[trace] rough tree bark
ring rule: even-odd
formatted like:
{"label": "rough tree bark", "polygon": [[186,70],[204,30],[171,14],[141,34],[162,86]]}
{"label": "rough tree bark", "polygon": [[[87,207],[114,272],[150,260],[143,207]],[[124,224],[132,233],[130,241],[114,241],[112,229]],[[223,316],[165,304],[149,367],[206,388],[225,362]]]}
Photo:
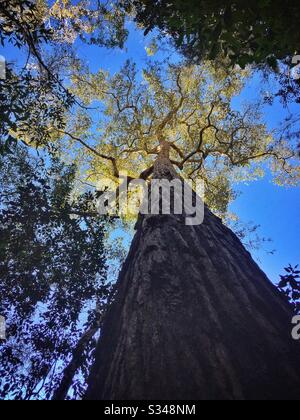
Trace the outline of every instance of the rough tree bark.
{"label": "rough tree bark", "polygon": [[[249,400],[300,399],[300,345],[291,338],[291,309],[258,266],[233,232],[223,225],[220,220],[207,209],[204,222],[201,226],[186,226],[182,217],[173,215],[140,216],[132,246],[119,278],[116,298],[106,317],[96,355],[96,361],[91,373],[86,399],[95,400],[99,399],[122,400],[132,399],[185,400]],[[161,176],[168,164],[161,164],[154,170],[156,175]]]}

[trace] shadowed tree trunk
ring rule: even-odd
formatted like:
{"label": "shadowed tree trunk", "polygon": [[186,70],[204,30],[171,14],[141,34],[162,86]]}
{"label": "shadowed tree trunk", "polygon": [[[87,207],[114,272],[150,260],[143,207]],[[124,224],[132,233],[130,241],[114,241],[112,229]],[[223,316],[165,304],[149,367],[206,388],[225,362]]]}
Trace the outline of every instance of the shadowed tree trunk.
{"label": "shadowed tree trunk", "polygon": [[[238,239],[219,219],[206,209],[204,224],[197,226],[186,226],[182,216],[170,215],[140,216],[136,228],[136,235],[118,281],[118,292],[105,320],[96,355],[96,361],[91,373],[86,399],[99,399],[124,400],[128,399],[191,400],[224,399],[300,399],[300,345],[291,338],[291,309],[254,261]],[[167,175],[161,159],[154,172],[158,177]]]}

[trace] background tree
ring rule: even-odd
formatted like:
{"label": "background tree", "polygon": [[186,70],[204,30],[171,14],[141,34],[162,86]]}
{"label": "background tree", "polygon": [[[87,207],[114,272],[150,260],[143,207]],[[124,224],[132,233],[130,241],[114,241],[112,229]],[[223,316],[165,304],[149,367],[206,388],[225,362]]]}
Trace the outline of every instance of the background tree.
{"label": "background tree", "polygon": [[1,112],[0,153],[10,151],[15,144],[15,133],[17,125],[22,124],[22,135],[28,131],[35,140],[34,145],[46,143],[50,141],[46,128],[50,125],[61,128],[63,124],[63,114],[73,106],[74,100],[73,96],[64,85],[65,71],[76,59],[72,48],[73,43],[78,39],[86,43],[109,47],[123,47],[127,34],[125,27],[125,14],[113,4],[109,5],[105,2],[93,1],[88,2],[84,1],[77,2],[76,7],[72,2],[64,0],[58,0],[51,6],[44,0],[35,1],[31,0],[1,1],[0,10],[0,41],[3,46],[12,44],[26,55],[22,69],[7,63],[7,76],[5,80],[0,80],[0,108]]}
{"label": "background tree", "polygon": [[66,399],[70,387],[70,398],[79,398],[85,388],[86,379],[92,362],[96,336],[105,305],[111,293],[111,284],[107,278],[106,254],[104,240],[107,234],[108,223],[104,218],[98,217],[90,202],[90,198],[88,194],[76,198],[73,193],[75,169],[73,166],[65,166],[56,159],[50,167],[41,160],[30,157],[24,148],[18,148],[16,153],[1,159],[0,259],[0,285],[1,291],[0,312],[7,320],[7,341],[0,343],[1,359],[1,380],[0,391],[1,399],[50,399],[55,391]]}
{"label": "background tree", "polygon": [[214,60],[219,54],[229,57],[233,64],[238,64],[243,67],[248,64],[267,64],[273,67],[277,67],[277,60],[283,60],[294,55],[299,49],[299,31],[297,30],[299,18],[299,9],[297,1],[291,0],[283,2],[276,0],[255,1],[233,0],[228,1],[218,0],[207,2],[201,1],[167,0],[124,0],[125,7],[133,12],[137,22],[143,25],[147,33],[157,27],[165,34],[171,36],[178,48],[189,58],[198,62],[203,59],[209,59]]}
{"label": "background tree", "polygon": [[155,161],[164,143],[169,142],[171,162],[184,178],[203,179],[206,187],[206,201],[209,207],[222,216],[226,215],[228,203],[235,197],[231,182],[255,179],[264,174],[265,164],[269,165],[274,174],[276,183],[296,184],[299,176],[295,150],[283,139],[273,138],[262,122],[259,106],[255,104],[245,104],[244,109],[238,112],[231,107],[232,98],[240,92],[247,77],[247,71],[237,71],[230,74],[221,68],[216,69],[212,64],[207,63],[200,66],[168,65],[162,68],[158,65],[150,66],[143,71],[142,80],[132,63],[127,62],[120,73],[110,77],[101,70],[94,75],[83,68],[72,76],[73,85],[72,92],[87,106],[98,104],[99,113],[85,111],[81,109],[68,121],[66,130],[54,130],[54,136],[61,135],[66,151],[71,147],[82,169],[82,180],[96,185],[102,178],[111,178],[117,182],[124,171],[128,172],[129,180],[149,177]]}

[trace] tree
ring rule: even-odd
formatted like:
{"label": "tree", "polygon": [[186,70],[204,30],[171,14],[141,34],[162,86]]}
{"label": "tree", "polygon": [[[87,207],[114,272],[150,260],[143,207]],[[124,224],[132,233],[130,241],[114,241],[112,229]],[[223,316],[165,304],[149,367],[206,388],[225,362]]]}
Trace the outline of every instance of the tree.
{"label": "tree", "polygon": [[126,39],[128,33],[124,26],[125,22],[125,13],[116,4],[99,1],[90,0],[86,1],[79,0],[75,6],[70,0],[55,0],[51,6],[44,0],[2,0],[0,7],[0,15],[1,19],[0,28],[1,32],[0,41],[3,45],[7,42],[11,43],[19,48],[23,47],[27,47],[30,53],[34,55],[42,67],[44,67],[41,51],[42,43],[57,43],[62,44],[66,43],[73,44],[79,37],[82,41],[92,44],[109,47],[118,47],[122,48]]}
{"label": "tree", "polygon": [[[226,218],[229,201],[234,198],[233,182],[258,178],[269,164],[277,183],[297,184],[299,176],[295,150],[290,144],[271,135],[263,124],[258,106],[247,105],[240,112],[232,108],[232,100],[241,90],[248,72],[237,68],[231,75],[218,54],[218,42],[212,47],[209,35],[209,57],[218,57],[217,64],[149,66],[141,76],[129,61],[118,74],[111,76],[101,71],[93,75],[73,57],[68,48],[78,37],[85,42],[111,46],[121,45],[125,38],[124,15],[114,4],[57,1],[50,7],[43,1],[27,2],[4,2],[6,7],[0,7],[0,22],[4,40],[15,42],[18,47],[28,49],[30,59],[20,74],[16,69],[8,68],[8,81],[3,82],[4,135],[9,141],[2,150],[9,151],[14,140],[36,146],[47,145],[77,163],[75,167],[65,169],[56,162],[50,179],[37,166],[33,169],[26,156],[12,178],[9,163],[4,168],[1,210],[2,233],[0,273],[3,292],[1,312],[6,316],[12,341],[2,344],[3,397],[61,399],[83,396],[82,378],[86,379],[94,354],[96,332],[102,327],[86,398],[91,399],[163,398],[168,399],[265,399],[300,398],[299,345],[290,339],[291,308],[259,269],[237,238],[216,215]],[[136,225],[136,235],[116,287],[113,291],[104,281],[103,221],[96,212],[95,199],[103,194],[101,180],[105,177],[115,181],[119,195],[124,183],[130,184],[134,180],[169,179],[202,179],[206,186],[205,220],[201,226],[185,226],[184,217],[173,214],[140,216]],[[255,58],[274,66],[274,57],[267,57],[268,47],[252,45],[252,33],[248,34],[251,39],[244,50],[231,39],[233,54],[228,50],[230,57],[244,66],[253,52]],[[259,5],[255,9],[257,22],[241,8],[246,31],[264,31],[270,23],[263,13],[267,10]],[[76,171],[80,184],[101,190],[74,200],[72,193]],[[71,87],[64,87],[62,67],[72,71]],[[226,20],[237,9],[230,7],[216,17]],[[287,43],[284,37],[277,50],[278,55],[284,54]],[[48,55],[42,50],[45,42],[51,42],[52,54]],[[239,35],[240,19],[234,26],[235,34]],[[55,46],[63,51],[57,61]],[[85,309],[92,301],[95,308],[91,311]],[[236,58],[234,47],[242,55]],[[87,329],[82,335],[82,323]]]}
{"label": "tree", "polygon": [[48,147],[51,141],[49,134],[49,125],[60,129],[64,128],[65,113],[74,103],[73,98],[60,86],[52,80],[47,77],[42,77],[39,75],[35,75],[30,71],[24,71],[21,75],[16,73],[10,66],[7,66],[6,75],[6,80],[0,80],[0,110],[1,114],[0,141],[0,154],[14,153],[18,140],[26,144],[26,138],[30,137],[31,146],[38,147],[42,145]]}
{"label": "tree", "polygon": [[51,166],[45,164],[42,159],[36,159],[28,155],[25,149],[19,147],[15,154],[1,158],[0,167],[1,174],[0,247],[0,285],[1,289],[0,314],[6,318],[7,330],[7,341],[0,342],[1,360],[0,370],[1,374],[0,399],[50,399],[55,391],[56,398],[79,398],[85,389],[85,383],[92,362],[96,339],[106,303],[111,294],[112,286],[107,278],[106,253],[104,241],[107,234],[108,220],[99,216],[91,206],[89,194],[74,197],[75,167],[62,165],[58,160],[54,160]]}
{"label": "tree", "polygon": [[51,31],[47,29],[44,23],[44,19],[45,5],[43,1],[23,0],[2,0],[0,7],[0,14],[1,18],[0,29],[0,41],[3,47],[6,41],[19,48],[23,46],[37,45],[41,42],[48,42],[51,37]]}
{"label": "tree", "polygon": [[[291,308],[257,266],[235,235],[206,207],[204,224],[197,226],[185,226],[184,217],[173,214],[140,216],[136,226],[136,235],[116,286],[116,296],[105,318],[86,397],[92,399],[276,399],[300,398],[299,347],[290,337]],[[261,176],[261,168],[269,162],[277,182],[297,183],[299,172],[295,159],[295,151],[287,144],[272,137],[260,120],[258,109],[248,106],[240,113],[232,109],[232,98],[242,87],[246,73],[240,70],[232,74],[208,64],[200,66],[168,66],[159,70],[159,66],[146,68],[142,80],[132,64],[127,63],[121,72],[111,77],[101,71],[96,74],[81,71],[73,75],[73,91],[87,105],[96,100],[103,117],[95,135],[93,115],[81,111],[69,121],[67,130],[60,132],[66,147],[71,148],[83,171],[82,182],[98,183],[104,177],[116,180],[127,170],[129,183],[136,178],[148,179],[201,178],[206,182],[206,203],[222,217],[226,214],[228,203],[233,196],[231,181]]]}
{"label": "tree", "polygon": [[281,63],[282,69],[277,73],[275,73],[275,78],[273,71],[267,68],[264,69],[264,80],[271,80],[272,82],[268,84],[269,91],[265,98],[265,102],[269,105],[272,106],[275,101],[279,99],[289,115],[282,121],[280,129],[280,135],[286,138],[289,142],[298,144],[298,152],[300,152],[300,145],[299,141],[300,137],[300,131],[299,124],[300,118],[299,113],[290,111],[290,104],[300,104],[300,80],[296,72],[297,68],[291,70],[291,64],[288,58],[285,62]]}
{"label": "tree", "polygon": [[143,25],[147,33],[157,27],[165,34],[171,36],[178,48],[189,58],[198,62],[203,59],[214,59],[220,54],[229,57],[233,64],[238,64],[243,67],[248,64],[267,64],[273,67],[277,67],[277,60],[282,60],[292,56],[299,51],[299,31],[297,30],[299,18],[299,9],[297,1],[289,0],[284,2],[277,0],[256,1],[234,0],[227,1],[217,0],[208,2],[199,0],[187,2],[183,0],[126,0],[120,3],[124,4],[126,9],[132,12],[137,22]]}
{"label": "tree", "polygon": [[[16,138],[22,138],[28,130],[34,145],[49,144],[48,125],[63,129],[65,111],[70,110],[76,101],[64,84],[65,70],[76,62],[72,44],[79,38],[84,42],[110,48],[118,47],[122,48],[127,36],[124,12],[116,8],[115,4],[108,5],[98,1],[80,1],[74,6],[69,0],[58,0],[51,6],[43,0],[4,0],[0,6],[0,41],[3,46],[11,44],[27,55],[24,66],[20,69],[7,63],[6,79],[0,79],[0,108],[1,112],[0,149],[1,154],[11,152],[16,143]],[[16,137],[15,130],[21,125],[22,131]]]}
{"label": "tree", "polygon": [[[179,51],[191,62],[200,63],[202,59],[218,60],[219,56],[226,57],[228,66],[240,65],[243,69],[249,64],[267,73],[271,80],[274,75],[281,86],[274,96],[282,99],[285,105],[290,102],[300,103],[300,89],[299,78],[291,78],[291,72],[297,70],[300,38],[298,29],[299,13],[298,1],[294,0],[283,1],[277,0],[251,1],[239,0],[215,0],[211,1],[193,0],[188,1],[182,0],[124,0],[120,2],[124,7],[144,29],[146,34],[156,28],[160,30],[162,38],[166,35],[171,39]],[[287,139],[292,133],[291,140],[297,138],[299,151],[299,114],[290,119],[287,125],[295,128],[285,130],[284,134]]]}

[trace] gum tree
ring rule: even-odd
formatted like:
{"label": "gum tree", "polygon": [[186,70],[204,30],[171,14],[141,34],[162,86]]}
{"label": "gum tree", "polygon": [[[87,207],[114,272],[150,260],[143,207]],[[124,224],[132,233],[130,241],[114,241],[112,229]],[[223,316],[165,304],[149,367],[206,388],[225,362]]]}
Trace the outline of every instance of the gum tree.
{"label": "gum tree", "polygon": [[225,216],[230,199],[234,197],[232,181],[256,179],[269,164],[276,182],[296,184],[299,174],[294,151],[282,140],[276,140],[266,129],[259,116],[259,108],[247,105],[239,112],[232,107],[232,98],[241,91],[247,73],[240,71],[230,73],[207,64],[199,66],[155,66],[147,68],[141,77],[128,62],[119,74],[111,76],[101,71],[94,75],[80,68],[73,75],[73,92],[87,105],[99,106],[89,113],[81,110],[69,120],[67,130],[53,130],[53,140],[60,141],[82,168],[81,181],[92,185],[108,177],[123,184],[122,173],[128,171],[128,182],[135,178],[147,179],[202,178],[206,186],[206,203],[204,224],[186,227],[183,215],[140,215],[136,225],[136,234],[116,287],[116,295],[104,321],[86,396],[87,399],[264,399],[300,398],[299,345],[292,341],[290,333],[292,310],[259,268],[233,232],[225,226],[217,215]]}
{"label": "gum tree", "polygon": [[155,28],[159,29],[163,35],[168,34],[180,50],[189,58],[198,62],[202,59],[214,59],[220,53],[230,58],[231,62],[243,66],[247,64],[266,64],[276,68],[276,60],[283,60],[299,51],[299,34],[297,30],[299,18],[299,9],[297,1],[293,0],[282,1],[278,0],[266,0],[262,1],[250,0],[213,0],[208,3],[202,0],[192,0],[187,3],[183,0],[124,0],[120,2],[127,10],[132,12],[137,22],[142,25],[147,33]]}

